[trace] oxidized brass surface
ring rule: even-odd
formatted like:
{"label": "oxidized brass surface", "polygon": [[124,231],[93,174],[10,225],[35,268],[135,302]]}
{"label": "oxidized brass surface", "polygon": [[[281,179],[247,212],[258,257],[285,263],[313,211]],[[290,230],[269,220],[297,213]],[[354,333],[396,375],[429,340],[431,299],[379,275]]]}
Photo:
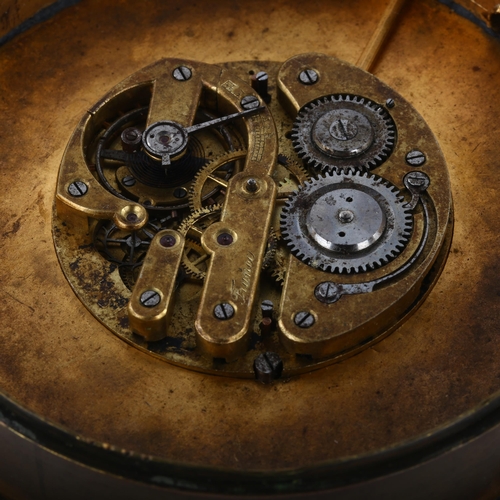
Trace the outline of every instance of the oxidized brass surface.
{"label": "oxidized brass surface", "polygon": [[[54,238],[60,262],[72,287],[91,312],[121,338],[166,360],[187,367],[220,374],[254,377],[253,364],[259,353],[278,352],[284,364],[284,375],[308,371],[369,347],[407,318],[430,290],[444,265],[450,242],[452,226],[450,189],[445,161],[434,136],[417,112],[398,94],[365,71],[325,55],[310,53],[292,57],[284,63],[260,62],[259,69],[266,69],[270,83],[268,108],[248,83],[256,72],[254,63],[226,63],[223,67],[179,59],[163,59],[124,80],[101,99],[75,131],[62,160],[57,189],[57,212],[54,216]],[[406,209],[407,236],[397,235],[403,228],[395,229],[394,243],[403,249],[391,262],[352,273],[328,272],[292,256],[283,239],[281,215],[286,201],[297,196],[286,188],[307,186],[319,173],[298,166],[300,180],[287,166],[303,164],[293,147],[295,116],[307,104],[334,93],[369,100],[379,111],[390,98],[396,104],[382,111],[393,124],[393,145],[382,163],[364,187],[379,196],[392,196],[391,189],[399,188],[402,197],[387,214],[394,218],[413,197],[403,183],[404,176],[416,172],[429,177],[430,184],[413,210]],[[228,151],[205,167],[214,146],[206,137],[195,136],[197,153],[185,152],[177,164],[174,160],[166,171],[156,163],[148,163],[136,172],[141,152],[126,156],[118,139],[127,127],[134,126],[145,137],[153,124],[167,119],[186,127],[208,120],[199,118],[199,107],[208,117],[243,111],[240,99],[253,95],[263,108],[252,116],[239,118],[224,128]],[[321,282],[333,282],[347,291],[331,303],[320,302],[313,292]],[[271,298],[275,308],[269,331],[260,331],[260,303]],[[297,77],[304,68],[314,68],[320,79],[315,85],[304,85]],[[169,249],[162,248],[155,233],[167,227],[177,243]],[[416,148],[424,152],[427,160],[419,167],[406,162],[406,154]],[[295,323],[294,316],[304,310],[315,318],[309,329]],[[224,321],[216,317],[213,310],[223,301],[234,313]],[[204,274],[185,265],[194,250],[196,263],[205,262]],[[75,198],[68,186],[81,181],[89,191]],[[177,67],[186,67],[192,76],[186,81],[173,78]],[[125,184],[126,175],[133,176],[137,193],[141,190],[148,196],[132,193]],[[142,294],[158,296],[157,304],[142,305]],[[107,283],[106,289],[90,286],[89,275]],[[190,194],[189,208],[184,198],[175,198],[176,188]],[[220,234],[230,235],[230,245],[218,244]],[[234,151],[234,141],[245,145],[245,152]],[[235,157],[245,163],[238,169],[230,165]],[[253,193],[245,187],[249,179],[257,185]],[[283,277],[275,282],[264,267]],[[91,220],[112,218],[114,222],[94,224]],[[216,196],[221,209],[210,215]],[[292,210],[295,218],[306,211],[300,206]],[[282,261],[276,261],[276,244],[280,247]],[[362,182],[366,174],[345,181]],[[383,241],[378,250],[390,254]],[[135,215],[130,223],[122,213]],[[328,216],[335,225],[332,207]],[[150,178],[159,179],[152,189]],[[141,246],[141,258],[133,255]],[[129,274],[139,274],[135,283]],[[278,169],[278,152],[283,156]],[[129,167],[119,164],[134,161]],[[391,231],[387,221],[384,232]]]}
{"label": "oxidized brass surface", "polygon": [[[451,252],[443,272],[426,301],[411,318],[380,343],[338,364],[267,386],[250,381],[198,373],[173,366],[127,345],[92,317],[70,289],[58,263],[51,239],[51,211],[59,164],[70,133],[99,96],[137,70],[165,56],[214,62],[256,59],[282,61],[306,48],[354,63],[359,57],[385,8],[384,2],[272,2],[198,4],[146,2],[140,9],[133,1],[112,5],[86,0],[0,48],[1,111],[5,118],[0,124],[3,228],[0,242],[3,328],[0,355],[0,386],[3,394],[85,442],[178,463],[235,470],[274,471],[336,463],[374,454],[434,435],[499,396],[498,259],[497,146],[500,58],[499,43],[437,2],[412,0],[402,11],[398,25],[373,71],[375,75],[406,98],[422,115],[438,139],[448,163],[456,222]],[[96,275],[88,280],[91,288],[109,286]]]}

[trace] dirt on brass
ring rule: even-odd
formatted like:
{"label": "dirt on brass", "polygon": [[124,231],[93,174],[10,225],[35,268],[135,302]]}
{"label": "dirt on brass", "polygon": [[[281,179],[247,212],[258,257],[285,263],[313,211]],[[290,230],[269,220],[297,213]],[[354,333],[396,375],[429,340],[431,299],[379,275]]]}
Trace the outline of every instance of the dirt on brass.
{"label": "dirt on brass", "polygon": [[401,328],[375,346],[339,364],[266,386],[251,381],[203,375],[170,365],[125,344],[94,319],[72,292],[58,265],[51,234],[51,212],[59,163],[68,139],[83,113],[105,92],[128,75],[164,56],[183,57],[209,62],[256,59],[281,61],[304,51],[324,52],[354,63],[360,55],[387,3],[374,1],[332,2],[152,2],[102,2],[85,0],[0,47],[0,177],[2,185],[0,235],[0,313],[2,320],[0,359],[0,390],[19,404],[84,439],[181,463],[245,470],[273,470],[308,466],[368,454],[429,434],[498,395],[500,388],[500,351],[498,259],[498,140],[500,45],[476,27],[433,0],[410,1],[401,14],[398,27],[373,73],[406,97],[425,118],[441,144],[449,166],[455,207],[455,232],[451,252],[443,274],[426,302]]}

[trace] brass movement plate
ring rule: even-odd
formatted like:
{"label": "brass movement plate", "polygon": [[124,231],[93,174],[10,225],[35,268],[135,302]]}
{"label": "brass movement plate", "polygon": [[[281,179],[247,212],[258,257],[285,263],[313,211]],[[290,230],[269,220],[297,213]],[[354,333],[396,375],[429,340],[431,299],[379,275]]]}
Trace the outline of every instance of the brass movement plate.
{"label": "brass movement plate", "polygon": [[[198,370],[253,378],[255,358],[270,352],[279,355],[285,376],[314,369],[363,350],[393,330],[419,305],[440,274],[450,243],[452,226],[450,189],[446,165],[435,137],[418,113],[398,94],[371,75],[340,60],[319,54],[302,54],[282,63],[260,63],[269,83],[257,93],[255,63],[209,65],[188,60],[166,59],[145,68],[116,86],[86,114],[72,136],[60,166],[54,221],[54,237],[59,259],[70,284],[89,310],[103,323],[128,342],[170,362]],[[165,167],[148,144],[156,128],[174,127],[169,144],[182,140],[178,127],[200,127],[224,114],[245,113],[244,99],[254,99],[257,112],[189,134],[184,153]],[[338,250],[331,251],[310,231],[307,220],[316,212],[318,231],[339,240]],[[310,209],[300,199],[316,182],[326,184]],[[323,163],[322,172],[297,148],[297,141],[312,141],[309,154]],[[295,240],[317,254],[310,261],[294,250]],[[318,297],[318,287],[339,290],[329,299]],[[322,155],[323,141],[342,151]],[[217,317],[216,309],[229,308],[232,317]],[[364,241],[373,225],[382,224],[371,240]],[[272,312],[261,312],[259,305],[271,300]],[[303,83],[304,68],[318,80]],[[317,267],[314,259],[323,259],[332,269]],[[124,133],[132,133],[135,143],[122,142]],[[414,175],[423,188],[406,184]],[[360,239],[360,250],[345,242]],[[169,246],[161,246],[162,237],[171,238]],[[256,185],[255,191],[248,191],[249,178]],[[220,244],[220,234],[231,241]]]}

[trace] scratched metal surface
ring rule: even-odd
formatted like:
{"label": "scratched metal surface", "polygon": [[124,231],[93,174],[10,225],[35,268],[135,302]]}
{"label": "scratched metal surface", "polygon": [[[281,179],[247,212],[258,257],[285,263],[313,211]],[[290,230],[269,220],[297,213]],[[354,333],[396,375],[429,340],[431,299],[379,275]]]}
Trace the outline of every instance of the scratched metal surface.
{"label": "scratched metal surface", "polygon": [[270,386],[195,373],[169,365],[127,345],[98,323],[76,298],[64,278],[53,249],[50,220],[58,166],[68,138],[84,111],[119,80],[163,56],[185,57],[210,62],[254,59],[284,61],[287,57],[305,51],[323,52],[356,63],[387,2],[369,1],[275,1],[186,3],[182,1],[108,2],[85,0],[0,47],[0,177],[2,186],[0,232],[0,315],[1,319],[0,391],[26,408],[83,439],[180,463],[243,470],[272,470],[303,467],[373,453],[434,432],[498,396],[500,389],[500,351],[498,257],[498,134],[500,43],[435,1],[410,1],[401,14],[400,24],[373,72],[407,98],[428,122],[442,146],[449,165],[455,207],[456,227],[450,257],[440,280],[426,302],[406,324],[382,342],[345,362]]}

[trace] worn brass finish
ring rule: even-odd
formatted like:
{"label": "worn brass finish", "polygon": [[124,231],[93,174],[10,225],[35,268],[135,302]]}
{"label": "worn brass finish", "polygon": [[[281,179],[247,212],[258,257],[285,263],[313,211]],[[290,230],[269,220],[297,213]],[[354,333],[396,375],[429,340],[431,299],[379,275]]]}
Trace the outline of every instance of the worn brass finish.
{"label": "worn brass finish", "polygon": [[[240,495],[243,475],[248,493],[265,486],[265,494],[313,495],[330,485],[336,489],[323,497],[356,498],[352,488],[364,481],[361,498],[384,496],[383,484],[395,480],[394,498],[417,498],[438,487],[438,497],[496,498],[499,490],[498,441],[486,434],[489,467],[481,468],[476,460],[453,460],[445,470],[435,468],[444,440],[457,453],[464,448],[458,431],[498,407],[500,394],[499,275],[498,244],[498,145],[495,140],[500,102],[500,46],[497,40],[435,0],[408,1],[376,65],[375,75],[413,104],[436,135],[448,164],[455,214],[453,242],[443,272],[424,302],[407,321],[398,321],[394,333],[341,362],[299,375],[310,368],[308,357],[283,354],[284,378],[267,386],[248,379],[214,375],[229,370],[231,363],[209,362],[195,354],[195,332],[183,338],[175,327],[166,339],[150,346],[139,336],[134,337],[127,323],[127,306],[131,293],[120,277],[119,270],[92,249],[93,220],[88,234],[71,232],[52,212],[59,164],[71,132],[96,99],[128,75],[166,56],[207,62],[250,61],[225,65],[248,79],[248,70],[269,72],[272,115],[279,116],[275,79],[281,62],[308,49],[355,63],[371,38],[389,2],[220,1],[216,2],[102,2],[86,0],[0,47],[1,123],[2,229],[0,279],[1,310],[0,397],[45,422],[48,429],[65,437],[60,448],[48,448],[25,435],[36,450],[25,455],[10,447],[1,447],[0,488],[15,483],[7,492],[33,499],[22,466],[32,466],[35,487],[49,498],[81,498],[93,487],[109,497],[105,478],[121,481],[130,474],[125,489],[135,492],[150,485],[159,498],[190,493],[228,491]],[[47,453],[64,462],[77,446],[87,449],[93,480],[74,493],[76,474],[48,473]],[[178,289],[185,313],[196,317],[202,285],[192,279]],[[284,113],[277,120],[280,152],[293,157],[291,142],[285,137],[294,120]],[[411,450],[426,450],[433,446],[423,458],[431,470],[417,483],[414,475],[423,463],[409,458]],[[271,283],[260,296],[279,304],[281,288]],[[255,354],[280,346],[274,334],[257,344]],[[116,458],[131,465],[120,470],[107,467]],[[243,358],[234,363],[251,377],[251,368]],[[23,429],[15,426],[12,435],[18,438]]]}
{"label": "worn brass finish", "polygon": [[[133,332],[143,336],[148,341],[160,340],[167,335],[174,306],[174,295],[176,280],[171,278],[177,276],[184,248],[184,238],[178,231],[166,230],[158,233],[152,241],[128,304],[128,311],[129,325]],[[141,304],[141,294],[150,290],[160,294],[160,301],[153,307],[148,307]],[[171,246],[162,245],[162,238],[171,237],[175,243]]]}
{"label": "worn brass finish", "polygon": [[[439,146],[431,131],[416,111],[398,94],[368,73],[346,63],[319,54],[295,56],[284,63],[279,72],[278,77],[281,102],[292,114],[319,97],[333,93],[359,95],[378,103],[384,103],[391,97],[398,104],[391,112],[397,127],[397,139],[395,149],[389,157],[375,172],[397,186],[401,186],[404,175],[414,169],[405,161],[406,153],[415,148],[425,152],[427,159],[421,169],[431,175],[432,181],[428,191],[431,201],[433,214],[429,222],[430,239],[427,243],[424,255],[410,269],[403,279],[390,282],[384,287],[366,294],[345,295],[333,304],[325,304],[316,300],[312,292],[318,284],[328,279],[328,274],[315,270],[292,257],[288,261],[279,317],[281,340],[294,352],[311,355],[317,358],[349,351],[353,348],[384,334],[394,321],[406,311],[418,295],[422,282],[429,272],[442,248],[447,232],[452,230],[449,222],[451,214],[451,196],[446,164]],[[392,262],[391,269],[403,266],[414,256],[418,240],[422,239],[421,219],[420,230],[414,230],[410,248]],[[335,283],[365,284],[372,279],[372,272],[352,276],[336,275],[331,278]],[[317,84],[309,86],[301,84],[296,75],[304,68],[314,69],[320,76]],[[294,323],[294,315],[300,311],[310,311],[315,317],[314,325],[306,329]],[[389,273],[385,266],[374,273]]]}
{"label": "worn brass finish", "polygon": [[[446,165],[432,133],[414,109],[400,96],[368,73],[339,60],[319,54],[303,54],[280,64],[268,64],[270,79],[276,78],[278,96],[265,111],[244,119],[238,126],[248,150],[228,152],[201,169],[192,182],[183,181],[182,189],[189,189],[191,214],[172,215],[168,223],[152,218],[148,225],[176,229],[178,217],[182,217],[181,233],[195,240],[184,249],[177,246],[163,251],[154,237],[131,297],[121,288],[109,288],[109,296],[128,301],[128,325],[123,311],[117,311],[115,321],[105,323],[126,340],[168,360],[196,369],[243,376],[253,376],[253,361],[258,351],[266,349],[259,327],[258,303],[271,298],[277,306],[275,313],[277,324],[267,336],[273,339],[273,349],[283,357],[285,374],[298,373],[353,354],[381,338],[411,312],[430,287],[421,287],[442,248],[446,233],[451,231],[450,216],[451,203]],[[375,172],[403,190],[403,176],[416,168],[406,164],[405,155],[410,149],[419,148],[428,157],[422,171],[430,172],[432,182],[425,195],[431,216],[426,221],[421,208],[415,210],[412,236],[401,255],[381,268],[355,275],[332,274],[314,269],[292,256],[281,241],[277,262],[272,252],[270,266],[286,277],[283,288],[262,270],[272,224],[280,235],[280,218],[284,202],[308,176],[300,167],[293,167],[300,161],[286,136],[279,139],[283,165],[277,164],[278,144],[276,125],[283,131],[305,104],[332,93],[346,93],[363,96],[374,102],[383,103],[390,97],[398,104],[391,113],[396,123],[398,135],[394,152]],[[101,101],[115,113],[131,85],[145,90],[144,73],[155,81],[145,129],[165,119],[186,126],[193,125],[200,104],[219,115],[240,109],[242,98],[255,92],[242,81],[249,70],[220,68],[195,62],[174,59],[158,62],[119,85]],[[313,294],[316,286],[326,280],[364,288],[365,292],[346,295],[333,303],[320,303]],[[310,86],[301,84],[297,76],[304,67],[314,69],[319,75],[318,83]],[[140,304],[141,294],[148,289],[160,292],[161,300],[153,309]],[[306,330],[293,320],[301,310],[313,314],[314,324]],[[206,191],[224,203],[222,209],[212,213],[212,208],[203,206]],[[74,284],[74,267],[65,252],[59,255],[70,281]],[[179,66],[189,67],[192,77],[186,81],[177,81],[172,75]],[[232,315],[223,321],[213,311],[221,303],[230,304]],[[408,265],[404,274],[367,288],[365,284],[398,271]],[[146,244],[130,237],[120,244],[133,254],[131,246]],[[115,172],[116,180],[132,173],[124,165]],[[89,255],[83,257],[80,244],[74,251],[73,258],[97,260]],[[77,292],[85,302],[92,301],[83,287],[77,286]],[[160,199],[162,188],[148,188],[152,199]],[[433,269],[434,279],[438,276],[445,259],[441,258]],[[179,275],[179,264],[184,259],[188,280]],[[85,128],[77,133],[93,143],[90,132]],[[218,238],[230,234],[231,244],[220,244]],[[154,343],[166,339],[166,348],[158,351]],[[79,241],[85,241],[86,226],[81,225]],[[60,168],[67,177],[68,163],[65,157]],[[132,209],[130,204],[119,213],[127,221],[127,211]],[[241,173],[233,164],[236,160],[244,162]],[[55,234],[58,241],[65,230],[60,225]],[[125,276],[128,289],[132,286],[130,272]],[[422,251],[418,247],[426,234],[428,238]],[[196,266],[202,263],[207,269],[199,274]],[[218,95],[217,108],[213,108],[214,95]],[[161,259],[169,257],[168,264],[160,265]],[[214,359],[224,359],[225,363],[214,364]],[[191,262],[189,256],[194,250],[196,258]],[[162,269],[155,275],[155,265]],[[212,183],[203,190],[208,179]],[[112,165],[108,176],[113,177]]]}

